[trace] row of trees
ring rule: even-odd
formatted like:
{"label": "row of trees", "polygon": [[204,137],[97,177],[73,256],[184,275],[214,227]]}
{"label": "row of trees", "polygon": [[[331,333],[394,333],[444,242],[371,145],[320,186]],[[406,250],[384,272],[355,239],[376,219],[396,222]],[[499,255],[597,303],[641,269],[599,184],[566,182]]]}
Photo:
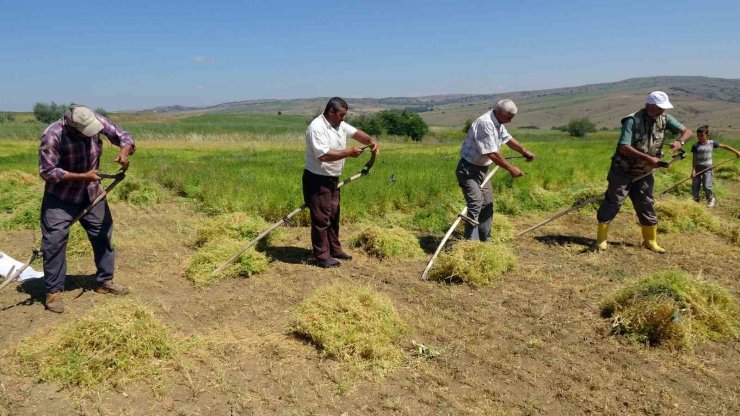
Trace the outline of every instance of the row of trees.
{"label": "row of trees", "polygon": [[423,136],[430,130],[425,121],[416,113],[405,110],[384,110],[372,115],[362,115],[352,118],[349,123],[371,135],[376,136],[381,134],[385,134],[410,137],[413,141],[421,141]]}
{"label": "row of trees", "polygon": [[[63,117],[64,112],[69,106],[75,103],[68,104],[58,104],[53,101],[47,103],[38,102],[34,105],[33,110],[34,116],[38,121],[46,123],[51,123]],[[101,107],[94,110],[94,111],[102,115],[107,116],[107,111]]]}

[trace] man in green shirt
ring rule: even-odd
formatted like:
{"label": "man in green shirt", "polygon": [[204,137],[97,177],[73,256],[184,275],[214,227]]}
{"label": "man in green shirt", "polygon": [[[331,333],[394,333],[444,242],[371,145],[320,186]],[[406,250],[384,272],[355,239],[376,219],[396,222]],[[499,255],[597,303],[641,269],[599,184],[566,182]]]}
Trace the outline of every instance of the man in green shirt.
{"label": "man in green shirt", "polygon": [[[656,169],[662,155],[662,150],[666,129],[680,136],[671,144],[670,151],[675,153],[694,133],[665,112],[666,109],[673,108],[666,93],[661,91],[654,91],[647,95],[644,108],[622,119],[622,129],[620,139],[615,152],[607,178],[608,186],[604,199],[597,213],[598,227],[596,244],[598,249],[603,250],[607,248],[607,235],[609,224],[617,214],[626,198],[630,197],[642,228],[643,246],[657,253],[666,252],[657,243],[657,218],[653,204],[654,177],[650,173]],[[634,179],[646,174],[648,175],[638,180]]]}

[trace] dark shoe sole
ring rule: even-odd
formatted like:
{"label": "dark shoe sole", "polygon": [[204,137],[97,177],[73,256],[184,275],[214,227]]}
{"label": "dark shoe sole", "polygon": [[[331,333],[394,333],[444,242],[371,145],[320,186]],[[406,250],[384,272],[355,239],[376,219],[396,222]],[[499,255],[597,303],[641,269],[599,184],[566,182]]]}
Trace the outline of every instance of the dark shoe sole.
{"label": "dark shoe sole", "polygon": [[340,263],[339,262],[335,260],[334,262],[328,262],[324,263],[320,262],[317,262],[317,266],[321,268],[333,268],[340,267]]}
{"label": "dark shoe sole", "polygon": [[353,257],[352,256],[345,253],[338,255],[333,255],[332,258],[340,260],[348,261],[352,260]]}

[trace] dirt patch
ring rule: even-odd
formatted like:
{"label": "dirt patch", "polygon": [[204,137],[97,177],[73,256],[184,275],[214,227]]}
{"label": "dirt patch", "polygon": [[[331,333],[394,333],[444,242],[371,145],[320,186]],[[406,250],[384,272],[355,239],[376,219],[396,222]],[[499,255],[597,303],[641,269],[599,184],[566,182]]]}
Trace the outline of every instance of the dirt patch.
{"label": "dirt patch", "polygon": [[[116,228],[114,239],[118,252],[116,281],[132,288],[134,296],[167,325],[187,335],[206,335],[224,341],[208,355],[209,364],[193,358],[185,371],[164,372],[162,391],[156,394],[141,380],[117,389],[103,389],[75,400],[75,388],[37,382],[31,377],[17,377],[0,368],[0,414],[328,414],[459,414],[464,415],[519,414],[737,414],[740,410],[740,384],[736,369],[740,356],[740,341],[700,343],[690,354],[648,349],[611,335],[609,322],[599,316],[600,301],[625,285],[625,278],[676,268],[726,286],[736,299],[740,291],[740,248],[708,231],[685,231],[659,235],[659,241],[669,252],[661,256],[640,248],[641,235],[632,210],[625,209],[611,225],[609,250],[600,254],[588,250],[597,229],[593,214],[571,214],[511,243],[517,253],[519,268],[506,274],[492,287],[473,288],[466,285],[443,285],[419,280],[427,259],[380,261],[357,250],[349,251],[355,258],[336,269],[321,269],[306,263],[310,258],[310,232],[306,227],[286,228],[279,247],[271,247],[268,254],[275,259],[268,270],[251,278],[227,280],[200,290],[184,279],[187,258],[195,252],[191,245],[200,216],[183,200],[141,207],[124,204],[112,205]],[[316,289],[343,279],[361,283],[390,298],[411,331],[400,340],[404,353],[403,366],[389,372],[381,383],[371,378],[353,378],[338,361],[320,357],[314,346],[291,336],[291,312]],[[53,327],[87,315],[93,307],[108,298],[73,285],[68,288],[63,316],[45,312],[33,287],[10,287],[0,293],[0,348],[9,348],[42,326]],[[37,230],[20,230],[0,233],[0,249],[17,258],[25,258],[38,241]],[[88,257],[67,270],[77,280],[85,281],[96,270]],[[738,201],[727,196],[713,213],[723,223],[738,221],[729,214]],[[523,229],[549,215],[509,217],[515,230]],[[342,240],[359,229],[350,225],[342,227]],[[419,344],[437,353],[420,353]]]}

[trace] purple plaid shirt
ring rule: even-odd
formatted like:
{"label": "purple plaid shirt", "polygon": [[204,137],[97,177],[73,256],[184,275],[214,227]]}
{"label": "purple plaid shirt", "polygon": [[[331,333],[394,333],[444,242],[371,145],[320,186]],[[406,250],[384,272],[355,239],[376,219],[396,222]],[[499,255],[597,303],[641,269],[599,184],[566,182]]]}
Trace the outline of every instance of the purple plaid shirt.
{"label": "purple plaid shirt", "polygon": [[112,144],[121,147],[128,145],[132,145],[131,154],[135,149],[134,141],[130,134],[102,115],[96,114],[97,119],[103,124],[103,130],[91,138],[86,138],[80,135],[71,126],[64,126],[62,119],[48,126],[40,139],[39,154],[39,174],[46,182],[45,191],[64,201],[80,204],[87,204],[103,192],[100,182],[70,181],[61,181],[66,172],[83,173],[93,169],[98,169],[103,146],[100,134],[105,135]]}

